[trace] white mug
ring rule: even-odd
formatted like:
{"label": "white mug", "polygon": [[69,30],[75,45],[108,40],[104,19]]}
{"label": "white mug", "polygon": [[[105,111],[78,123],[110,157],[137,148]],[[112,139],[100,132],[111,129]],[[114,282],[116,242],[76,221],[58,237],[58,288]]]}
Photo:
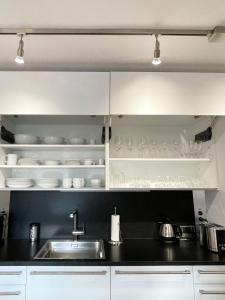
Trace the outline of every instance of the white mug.
{"label": "white mug", "polygon": [[96,140],[92,138],[89,140],[89,144],[92,145],[96,144]]}
{"label": "white mug", "polygon": [[68,177],[69,178],[63,178],[62,182],[63,188],[71,188],[72,186],[72,178]]}
{"label": "white mug", "polygon": [[104,158],[99,158],[98,161],[98,165],[104,165],[105,163],[105,162]]}
{"label": "white mug", "polygon": [[17,163],[18,158],[17,154],[7,154],[6,157],[5,161],[7,165],[16,165]]}
{"label": "white mug", "polygon": [[83,178],[73,178],[73,187],[76,188],[83,188],[85,185],[85,179]]}

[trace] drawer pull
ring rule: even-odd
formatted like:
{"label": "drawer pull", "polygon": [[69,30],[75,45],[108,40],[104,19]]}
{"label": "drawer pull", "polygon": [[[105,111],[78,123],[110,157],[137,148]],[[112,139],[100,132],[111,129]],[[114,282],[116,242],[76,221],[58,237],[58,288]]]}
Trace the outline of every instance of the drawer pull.
{"label": "drawer pull", "polygon": [[187,275],[192,273],[188,270],[182,271],[122,271],[116,270],[115,273],[117,275]]}
{"label": "drawer pull", "polygon": [[62,275],[106,275],[107,273],[107,271],[32,271],[31,270],[30,275]]}
{"label": "drawer pull", "polygon": [[219,271],[214,270],[216,271],[208,271],[198,270],[198,273],[202,275],[210,275],[215,274],[216,276],[216,274],[220,275],[224,274],[225,276],[225,270],[221,271],[217,270]]}
{"label": "drawer pull", "polygon": [[0,296],[17,296],[21,294],[21,291],[13,291],[15,292],[10,291],[6,291],[2,292],[0,290]]}
{"label": "drawer pull", "polygon": [[0,272],[0,276],[12,275],[17,276],[22,274],[22,271],[18,271],[12,272],[14,271],[10,272],[4,271],[2,272]]}
{"label": "drawer pull", "polygon": [[212,290],[199,290],[200,295],[201,294],[208,295],[220,295],[225,294],[225,290],[223,291],[218,291],[214,290],[216,291]]}

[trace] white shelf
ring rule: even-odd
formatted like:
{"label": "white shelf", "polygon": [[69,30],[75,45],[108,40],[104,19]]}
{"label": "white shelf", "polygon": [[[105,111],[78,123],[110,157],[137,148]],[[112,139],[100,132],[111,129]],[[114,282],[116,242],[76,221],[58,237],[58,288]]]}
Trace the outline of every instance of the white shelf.
{"label": "white shelf", "polygon": [[54,144],[48,145],[50,144],[0,144],[0,148],[18,150],[59,150],[57,149],[70,150],[82,149],[93,150],[104,149],[106,145],[102,144],[96,144],[92,145],[86,144],[79,145],[63,144],[57,144],[59,145]]}
{"label": "white shelf", "polygon": [[105,167],[105,165],[0,165],[0,169],[104,169]]}
{"label": "white shelf", "polygon": [[112,191],[159,191],[157,190],[161,191],[165,190],[166,191],[177,191],[175,190],[181,191],[185,191],[202,190],[213,190],[215,191],[220,189],[217,187],[207,187],[209,188],[204,187],[200,187],[196,188],[197,187],[189,188],[182,188],[178,187],[168,188],[170,187],[164,188],[165,187],[159,188],[126,188],[116,188],[110,187],[109,190]]}
{"label": "white shelf", "polygon": [[186,163],[207,163],[211,161],[210,158],[109,158],[109,161],[122,161],[127,162],[125,161],[138,162],[164,162],[162,163],[169,162]]}
{"label": "white shelf", "polygon": [[89,187],[78,189],[72,188],[68,188],[70,189],[60,187],[56,188],[50,188],[52,189],[46,188],[33,187],[27,188],[10,188],[6,187],[4,188],[0,188],[0,191],[57,191],[68,192],[72,192],[77,191],[75,192],[82,191],[104,191],[107,189],[105,188],[93,188]]}

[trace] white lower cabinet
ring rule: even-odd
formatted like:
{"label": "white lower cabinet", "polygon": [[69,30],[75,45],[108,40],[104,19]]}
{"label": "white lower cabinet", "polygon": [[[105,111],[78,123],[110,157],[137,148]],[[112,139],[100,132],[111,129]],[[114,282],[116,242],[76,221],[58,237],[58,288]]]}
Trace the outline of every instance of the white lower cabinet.
{"label": "white lower cabinet", "polygon": [[198,285],[196,286],[195,287],[195,300],[224,300],[225,298],[225,286],[223,285]]}
{"label": "white lower cabinet", "polygon": [[225,298],[225,266],[197,266],[193,267],[194,274],[195,294],[195,300],[224,300]]}
{"label": "white lower cabinet", "polygon": [[166,267],[168,266],[146,267],[111,267],[111,300],[145,300],[149,299],[160,300],[189,300],[194,299],[193,277],[192,272],[192,267],[180,266]]}
{"label": "white lower cabinet", "polygon": [[60,267],[46,267],[27,267],[27,274],[26,300],[59,300],[66,299],[75,300],[79,299],[86,300],[110,300],[110,267]]}

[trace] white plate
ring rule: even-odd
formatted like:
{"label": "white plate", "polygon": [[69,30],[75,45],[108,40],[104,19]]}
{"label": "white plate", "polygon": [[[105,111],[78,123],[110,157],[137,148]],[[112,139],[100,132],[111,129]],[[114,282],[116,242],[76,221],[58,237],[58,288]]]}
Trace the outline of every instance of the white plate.
{"label": "white plate", "polygon": [[54,188],[58,187],[59,184],[58,183],[52,184],[41,183],[37,183],[38,186],[42,188]]}
{"label": "white plate", "polygon": [[65,138],[52,136],[49,136],[41,138],[42,143],[47,144],[62,144],[64,140],[64,139]]}
{"label": "white plate", "polygon": [[69,138],[68,141],[70,144],[78,145],[81,144],[85,144],[85,139],[81,138],[71,137],[73,138]]}
{"label": "white plate", "polygon": [[19,185],[8,183],[6,185],[11,188],[28,188],[32,186],[34,184],[21,184]]}

